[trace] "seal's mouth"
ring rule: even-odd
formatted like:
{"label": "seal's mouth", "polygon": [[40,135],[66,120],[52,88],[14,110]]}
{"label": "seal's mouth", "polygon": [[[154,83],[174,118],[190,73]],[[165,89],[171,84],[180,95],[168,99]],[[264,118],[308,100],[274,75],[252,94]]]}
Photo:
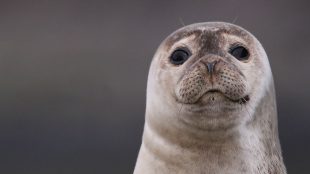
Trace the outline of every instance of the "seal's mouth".
{"label": "seal's mouth", "polygon": [[247,103],[250,99],[249,95],[245,95],[245,96],[236,100],[233,100],[229,98],[227,98],[233,102],[241,104],[243,104]]}
{"label": "seal's mouth", "polygon": [[209,94],[212,93],[218,93],[222,95],[229,100],[234,103],[242,104],[246,104],[250,99],[249,95],[245,95],[245,96],[238,99],[233,99],[224,94],[221,90],[215,89],[211,89],[207,91],[199,98],[201,98],[205,95],[209,93]]}

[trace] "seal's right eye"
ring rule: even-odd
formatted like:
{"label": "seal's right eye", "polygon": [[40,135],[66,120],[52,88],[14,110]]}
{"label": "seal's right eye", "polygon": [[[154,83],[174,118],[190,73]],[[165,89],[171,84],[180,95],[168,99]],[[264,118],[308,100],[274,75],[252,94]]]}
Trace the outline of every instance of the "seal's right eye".
{"label": "seal's right eye", "polygon": [[184,63],[191,55],[190,51],[188,49],[184,48],[180,48],[176,50],[171,54],[170,58],[170,62],[175,65],[180,65]]}

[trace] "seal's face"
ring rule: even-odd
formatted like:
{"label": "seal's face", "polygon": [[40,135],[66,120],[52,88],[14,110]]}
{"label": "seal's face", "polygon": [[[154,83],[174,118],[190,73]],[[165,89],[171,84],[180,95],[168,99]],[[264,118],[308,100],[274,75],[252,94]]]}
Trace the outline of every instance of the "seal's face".
{"label": "seal's face", "polygon": [[[175,32],[171,35],[163,42],[153,60],[152,66],[156,65],[156,69],[151,67],[152,71],[157,73],[150,73],[151,78],[155,78],[149,84],[148,88],[152,88],[152,92],[156,91],[157,98],[167,105],[184,123],[206,129],[214,129],[234,126],[248,120],[247,116],[251,115],[252,110],[265,87],[267,77],[270,73],[267,57],[259,43],[252,35],[243,29],[234,25],[222,23],[205,23],[187,26]],[[254,101],[252,101],[252,96],[255,96]]]}

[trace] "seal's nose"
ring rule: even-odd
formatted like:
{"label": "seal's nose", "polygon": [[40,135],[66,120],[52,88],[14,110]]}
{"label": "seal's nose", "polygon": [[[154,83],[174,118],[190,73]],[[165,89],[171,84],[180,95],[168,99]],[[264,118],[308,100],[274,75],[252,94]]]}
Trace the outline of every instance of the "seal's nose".
{"label": "seal's nose", "polygon": [[213,61],[211,62],[207,62],[206,64],[208,72],[208,73],[212,74],[214,70],[214,68],[217,63],[217,61]]}

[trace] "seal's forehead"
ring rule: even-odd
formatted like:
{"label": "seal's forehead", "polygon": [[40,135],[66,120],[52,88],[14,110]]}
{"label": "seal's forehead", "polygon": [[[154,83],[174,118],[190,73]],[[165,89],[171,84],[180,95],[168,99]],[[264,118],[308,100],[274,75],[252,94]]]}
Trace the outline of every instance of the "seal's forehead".
{"label": "seal's forehead", "polygon": [[228,34],[231,36],[235,36],[241,38],[249,38],[250,34],[244,29],[238,26],[232,24],[221,22],[209,22],[205,23],[202,23],[194,24],[187,26],[184,27],[174,32],[169,36],[167,38],[165,42],[166,46],[170,47],[170,46],[184,38],[185,38],[189,37],[193,35],[196,37],[201,37],[206,35],[211,36],[218,36],[226,34]]}

